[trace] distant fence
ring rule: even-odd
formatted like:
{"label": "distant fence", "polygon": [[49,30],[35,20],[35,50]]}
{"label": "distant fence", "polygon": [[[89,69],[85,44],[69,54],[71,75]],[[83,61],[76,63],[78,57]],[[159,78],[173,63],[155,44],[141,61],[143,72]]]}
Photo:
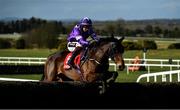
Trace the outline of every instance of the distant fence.
{"label": "distant fence", "polygon": [[147,78],[147,82],[150,82],[150,77],[154,78],[154,80],[152,81],[157,82],[157,77],[160,76],[161,76],[162,79],[160,80],[163,82],[167,82],[166,74],[167,75],[169,75],[169,82],[172,82],[172,78],[173,80],[172,75],[176,75],[177,79],[177,82],[180,82],[180,70],[176,70],[172,71],[159,72],[148,74],[144,74],[139,76],[136,82],[140,82],[141,79],[146,78]]}
{"label": "distant fence", "polygon": [[40,64],[38,65],[43,64],[44,64],[47,58],[40,58],[26,57],[0,57],[0,64],[3,65],[9,65],[7,64],[15,65],[19,65],[23,64],[28,65],[35,65]]}
{"label": "distant fence", "polygon": [[[0,64],[31,64],[29,65],[34,64],[43,64],[47,59],[48,58],[44,58],[40,57],[39,58],[33,57],[0,57]],[[180,65],[180,60],[177,59],[139,59],[140,61],[144,61],[145,63],[154,62],[156,62],[152,64],[159,64],[163,65],[164,64],[168,64],[170,63],[170,60],[171,60],[172,63],[173,61],[173,64],[177,63],[175,64]],[[131,64],[131,62],[135,59],[133,58],[124,58],[125,63],[127,64]],[[158,62],[160,63],[157,63]]]}
{"label": "distant fence", "polygon": [[[171,69],[169,69],[171,72],[172,68],[173,67],[180,68],[180,60],[176,59],[140,59],[140,61],[144,61],[146,63],[142,64],[131,64],[131,62],[135,59],[133,58],[124,58],[125,64],[125,65],[127,68],[127,74],[129,74],[129,72],[128,67],[133,66],[144,66],[148,68],[148,73],[150,73],[150,67],[155,66],[161,67],[161,68],[165,67],[169,67]],[[0,65],[40,65],[44,64],[47,59],[48,58],[43,58],[27,57],[0,57]],[[110,66],[114,66],[114,67],[115,72],[117,69],[116,64],[114,62],[110,61]]]}
{"label": "distant fence", "polygon": [[[0,57],[0,64],[19,64],[23,63],[28,62],[28,64],[41,64],[43,63],[48,59],[43,57],[36,58],[38,57]],[[180,60],[176,59],[140,59],[138,60],[143,61],[146,63],[152,62],[156,62],[152,64],[160,64],[164,65],[162,64],[167,64],[168,62],[168,65],[170,60],[174,63],[173,64],[177,63],[175,64],[180,65]],[[124,61],[128,64],[129,64],[135,59],[133,58],[124,58]],[[160,63],[157,63],[158,62]]]}

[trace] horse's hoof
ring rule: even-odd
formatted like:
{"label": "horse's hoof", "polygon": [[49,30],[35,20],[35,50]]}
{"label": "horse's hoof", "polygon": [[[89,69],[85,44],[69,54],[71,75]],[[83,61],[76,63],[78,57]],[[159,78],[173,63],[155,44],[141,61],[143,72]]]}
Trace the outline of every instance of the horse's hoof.
{"label": "horse's hoof", "polygon": [[103,90],[102,88],[99,92],[100,95],[104,94],[105,92],[104,88]]}
{"label": "horse's hoof", "polygon": [[100,95],[104,94],[104,93],[101,89],[99,92]]}
{"label": "horse's hoof", "polygon": [[106,91],[106,87],[108,86],[104,83],[101,84],[103,85],[99,85],[98,88],[100,89],[99,92],[100,95],[104,94]]}

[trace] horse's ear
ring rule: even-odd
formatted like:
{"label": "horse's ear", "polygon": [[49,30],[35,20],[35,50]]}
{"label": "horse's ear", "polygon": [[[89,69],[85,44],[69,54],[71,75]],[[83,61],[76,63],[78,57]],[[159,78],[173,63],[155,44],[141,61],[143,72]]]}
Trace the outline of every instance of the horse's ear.
{"label": "horse's ear", "polygon": [[122,42],[125,37],[123,36],[118,40],[121,42]]}

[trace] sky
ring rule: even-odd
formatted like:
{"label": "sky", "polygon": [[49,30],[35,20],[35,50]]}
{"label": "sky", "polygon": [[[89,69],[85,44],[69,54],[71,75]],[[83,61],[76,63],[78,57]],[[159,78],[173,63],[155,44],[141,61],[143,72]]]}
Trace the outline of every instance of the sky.
{"label": "sky", "polygon": [[29,18],[34,17],[53,20],[75,19],[79,19],[84,17],[88,17],[94,20],[113,20],[122,19],[129,20],[150,19],[160,19],[164,18],[171,19],[176,19],[180,18],[180,0],[0,0],[0,18],[14,17],[21,18]]}

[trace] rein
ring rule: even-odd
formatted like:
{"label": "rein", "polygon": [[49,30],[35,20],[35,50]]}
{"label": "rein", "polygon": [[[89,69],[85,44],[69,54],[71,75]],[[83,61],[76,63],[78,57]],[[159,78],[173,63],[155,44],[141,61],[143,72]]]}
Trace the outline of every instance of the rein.
{"label": "rein", "polygon": [[95,59],[91,59],[93,58],[89,59],[90,61],[94,61],[98,64],[100,64],[100,62]]}
{"label": "rein", "polygon": [[[114,51],[114,46],[113,48],[114,44],[115,43],[111,43],[111,47],[108,48],[110,49],[107,55],[109,56],[114,60],[112,57],[113,57],[115,52]],[[95,60],[97,59],[91,58],[87,58],[91,61],[94,61],[98,64],[100,65],[101,64],[100,61]]]}

